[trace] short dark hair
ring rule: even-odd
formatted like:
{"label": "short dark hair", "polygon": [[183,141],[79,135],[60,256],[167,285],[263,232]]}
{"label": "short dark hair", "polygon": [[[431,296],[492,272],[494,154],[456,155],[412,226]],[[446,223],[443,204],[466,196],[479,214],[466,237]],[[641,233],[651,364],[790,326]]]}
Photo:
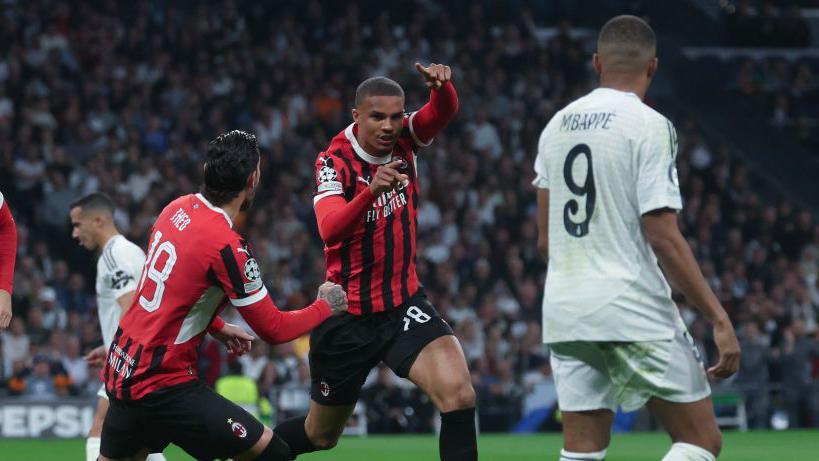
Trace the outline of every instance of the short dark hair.
{"label": "short dark hair", "polygon": [[204,168],[204,183],[202,192],[213,205],[219,206],[231,201],[245,188],[248,176],[256,170],[260,157],[257,139],[253,134],[239,130],[234,130],[219,136],[209,143]]}
{"label": "short dark hair", "polygon": [[70,204],[70,209],[73,209],[77,207],[81,208],[82,211],[93,210],[101,211],[112,216],[115,210],[115,206],[113,200],[107,194],[100,192],[93,192],[76,200]]}
{"label": "short dark hair", "polygon": [[652,58],[656,50],[656,36],[649,24],[641,18],[630,15],[620,15],[611,19],[602,27],[598,36],[598,53],[611,55],[619,61],[642,60],[646,57]]}
{"label": "short dark hair", "polygon": [[355,98],[355,107],[360,106],[367,97],[374,96],[397,96],[404,97],[404,92],[401,86],[393,80],[382,76],[367,78],[357,88]]}

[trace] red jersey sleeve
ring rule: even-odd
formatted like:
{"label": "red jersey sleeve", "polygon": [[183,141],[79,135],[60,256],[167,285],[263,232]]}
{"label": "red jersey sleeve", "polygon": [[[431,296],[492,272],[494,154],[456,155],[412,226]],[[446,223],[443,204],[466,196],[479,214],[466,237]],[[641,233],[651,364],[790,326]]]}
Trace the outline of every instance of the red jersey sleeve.
{"label": "red jersey sleeve", "polygon": [[354,232],[355,228],[361,217],[372,204],[375,198],[367,187],[355,195],[355,181],[359,179],[341,157],[326,153],[321,153],[316,162],[316,194],[314,198],[314,207],[320,236],[327,246],[331,246],[350,236]]}
{"label": "red jersey sleeve", "polygon": [[431,89],[429,102],[417,111],[405,118],[404,125],[409,132],[415,144],[420,147],[425,147],[432,143],[434,138],[449,122],[456,114],[459,106],[458,97],[452,82],[447,82],[439,89]]}
{"label": "red jersey sleeve", "polygon": [[315,180],[316,192],[314,198],[314,205],[324,198],[339,195],[343,196],[345,193],[345,184],[349,184],[351,178],[355,175],[349,171],[349,169],[343,160],[336,156],[326,152],[322,152],[318,157],[315,164]]}
{"label": "red jersey sleeve", "polygon": [[[278,309],[268,295],[267,289],[263,284],[259,267],[247,242],[236,235],[234,240],[220,250],[219,260],[211,268],[215,277],[231,303],[248,323],[251,328],[264,340],[273,344],[290,341],[308,332],[332,314],[329,304],[323,300],[318,300],[309,306],[299,310],[284,312]],[[212,323],[209,331],[220,330],[224,323],[217,315]]]}
{"label": "red jersey sleeve", "polygon": [[8,205],[5,201],[1,192],[0,195],[0,289],[12,293],[14,269],[15,265],[17,245],[17,239],[16,226]]}
{"label": "red jersey sleeve", "polygon": [[281,311],[267,295],[263,300],[246,307],[238,308],[239,312],[256,334],[268,343],[275,344],[291,341],[305,334],[320,324],[333,313],[327,301],[321,299],[302,309],[290,311]]}
{"label": "red jersey sleeve", "polygon": [[237,234],[230,241],[219,250],[219,256],[211,268],[213,275],[234,307],[243,307],[251,305],[267,298],[268,292],[263,283],[259,266],[250,248],[245,240],[241,239]]}

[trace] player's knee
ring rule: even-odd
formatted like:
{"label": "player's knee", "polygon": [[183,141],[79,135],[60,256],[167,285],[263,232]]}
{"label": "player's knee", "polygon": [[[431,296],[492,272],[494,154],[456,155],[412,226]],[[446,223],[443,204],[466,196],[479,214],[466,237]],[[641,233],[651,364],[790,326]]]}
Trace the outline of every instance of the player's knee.
{"label": "player's knee", "polygon": [[714,424],[713,428],[707,429],[699,433],[696,440],[693,444],[698,446],[710,452],[716,457],[718,457],[722,448],[722,435],[720,429]]}
{"label": "player's knee", "polygon": [[288,461],[292,459],[289,447],[280,437],[274,435],[269,442],[263,451],[256,457],[254,461]]}
{"label": "player's knee", "polygon": [[716,457],[718,457],[721,451],[722,447],[722,436],[721,431],[717,428],[708,436],[707,446],[703,447],[710,451]]}
{"label": "player's knee", "polygon": [[315,448],[317,450],[330,450],[336,446],[343,430],[343,427],[337,430],[333,429],[316,429],[307,424],[306,429],[308,438],[310,442]]}
{"label": "player's knee", "polygon": [[309,437],[311,442],[317,450],[329,450],[333,448],[337,445],[340,435],[333,433],[326,432]]}
{"label": "player's knee", "polygon": [[466,381],[457,383],[447,387],[441,398],[441,406],[440,411],[447,412],[475,407],[476,398],[476,394],[470,382]]}

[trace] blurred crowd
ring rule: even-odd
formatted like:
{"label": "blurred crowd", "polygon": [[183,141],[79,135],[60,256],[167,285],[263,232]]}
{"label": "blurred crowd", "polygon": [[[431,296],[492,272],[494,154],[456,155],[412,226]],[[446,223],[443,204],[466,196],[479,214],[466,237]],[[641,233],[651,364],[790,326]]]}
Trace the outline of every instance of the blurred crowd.
{"label": "blurred crowd", "polygon": [[737,74],[732,86],[751,106],[757,115],[764,116],[775,129],[788,133],[794,137],[806,151],[817,153],[819,149],[819,79],[816,74],[819,69],[819,62],[815,58],[792,61],[781,59],[748,59],[728,63],[729,71]]}
{"label": "blurred crowd", "polygon": [[747,0],[727,1],[723,0],[719,3],[722,8],[727,44],[735,46],[770,47],[807,47],[811,45],[811,29],[802,12],[802,8],[817,7],[819,3],[813,0],[796,1],[792,0]]}
{"label": "blurred crowd", "polygon": [[[349,122],[355,86],[369,75],[387,75],[405,86],[408,110],[419,108],[429,97],[412,63],[442,62],[452,66],[461,109],[455,121],[418,158],[423,191],[418,220],[418,271],[432,302],[456,330],[472,370],[483,430],[508,430],[521,419],[555,405],[546,347],[541,344],[541,299],[546,264],[538,255],[532,166],[539,132],[554,112],[595,85],[588,54],[595,44],[564,22],[548,23],[536,14],[514,13],[494,3],[452,2],[457,14],[420,0],[393,5],[388,11],[364,1],[359,4],[306,2],[230,2],[208,5],[101,2],[90,6],[40,0],[6,4],[0,16],[0,185],[18,221],[19,252],[14,295],[15,320],[2,338],[1,393],[40,399],[93,394],[99,386],[98,371],[86,367],[82,354],[101,344],[93,291],[95,257],[71,241],[67,209],[72,200],[90,191],[106,191],[117,202],[116,224],[129,239],[144,247],[155,216],[174,197],[197,191],[206,143],[218,134],[234,128],[253,130],[261,143],[263,177],[255,205],[237,224],[254,247],[269,291],[279,306],[299,307],[310,302],[325,273],[324,258],[312,211],[315,155]],[[737,324],[746,352],[741,372],[727,387],[747,389],[762,427],[774,409],[791,412],[791,425],[819,425],[816,402],[819,227],[812,214],[755,194],[754,176],[723,147],[701,137],[695,122],[678,120],[680,179],[686,201],[680,220],[708,279]],[[373,430],[429,431],[431,404],[387,372],[375,369],[364,396]],[[309,383],[305,341],[273,347],[256,344],[250,355],[239,359],[242,374],[256,381],[263,395]],[[210,338],[203,343],[200,375],[213,385],[235,359]],[[682,314],[709,363],[716,360],[709,326],[681,299]],[[770,397],[770,383],[784,383],[786,389]],[[242,323],[236,312],[227,311],[226,320]]]}

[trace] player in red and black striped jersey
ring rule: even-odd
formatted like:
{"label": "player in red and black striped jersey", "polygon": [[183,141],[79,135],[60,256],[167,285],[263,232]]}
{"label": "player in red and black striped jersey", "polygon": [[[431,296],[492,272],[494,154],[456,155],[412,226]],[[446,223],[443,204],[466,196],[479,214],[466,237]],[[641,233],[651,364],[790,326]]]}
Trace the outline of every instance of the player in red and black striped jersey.
{"label": "player in red and black striped jersey", "polygon": [[13,287],[13,279],[17,248],[17,239],[16,226],[8,205],[1,191],[0,194],[0,330],[7,328],[9,326],[12,316],[11,296]]}
{"label": "player in red and black striped jersey", "polygon": [[311,333],[310,363],[311,371],[311,407],[308,416],[285,421],[276,428],[276,433],[287,441],[294,455],[334,446],[358,399],[361,387],[370,369],[383,361],[399,375],[413,381],[429,395],[442,414],[440,453],[442,460],[477,460],[477,453],[474,423],[475,397],[463,352],[451,329],[427,299],[415,271],[416,218],[420,194],[416,154],[419,149],[428,145],[458,111],[458,101],[449,66],[434,64],[427,67],[415,64],[430,90],[430,101],[416,112],[405,114],[403,89],[394,81],[380,76],[366,80],[357,89],[352,124],[332,139],[328,148],[319,154],[316,163],[316,190],[314,205],[320,234],[325,244],[328,280],[341,284],[348,293],[349,312],[330,319]]}
{"label": "player in red and black striped jersey", "polygon": [[272,302],[262,281],[259,266],[248,243],[233,229],[233,222],[241,210],[250,205],[259,181],[259,153],[255,135],[233,130],[210,143],[205,166],[205,184],[202,193],[180,197],[164,208],[153,227],[147,256],[131,307],[123,316],[107,355],[103,375],[111,404],[102,429],[101,452],[103,459],[129,459],[160,450],[170,443],[177,444],[197,459],[278,460],[291,459],[287,446],[252,416],[207,388],[197,378],[198,347],[207,331],[226,344],[230,350],[246,353],[253,338],[239,327],[224,322],[216,315],[227,298],[259,336],[271,343],[286,342],[304,334],[329,317],[332,312],[346,310],[346,297],[340,286],[329,282],[320,287],[318,299],[305,309],[282,312]]}

